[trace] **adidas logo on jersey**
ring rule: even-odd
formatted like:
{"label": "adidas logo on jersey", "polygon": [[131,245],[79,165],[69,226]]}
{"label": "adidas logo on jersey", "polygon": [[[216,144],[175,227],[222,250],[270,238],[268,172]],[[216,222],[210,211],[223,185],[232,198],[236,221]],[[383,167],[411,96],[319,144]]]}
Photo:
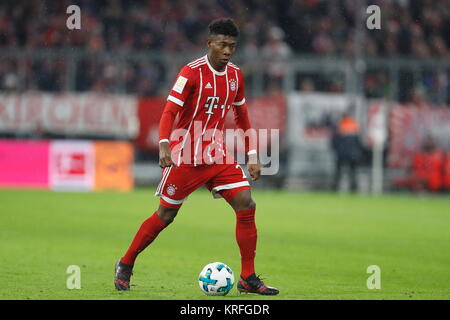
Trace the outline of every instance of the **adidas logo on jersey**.
{"label": "adidas logo on jersey", "polygon": [[211,84],[208,82],[205,87],[205,89],[209,89],[212,88]]}

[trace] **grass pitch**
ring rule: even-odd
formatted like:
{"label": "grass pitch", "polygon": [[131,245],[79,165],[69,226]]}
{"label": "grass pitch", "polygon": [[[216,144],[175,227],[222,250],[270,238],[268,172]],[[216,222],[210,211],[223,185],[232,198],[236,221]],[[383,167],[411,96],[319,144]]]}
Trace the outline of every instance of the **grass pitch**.
{"label": "grass pitch", "polygon": [[[450,202],[449,198],[398,196],[369,197],[319,193],[301,193],[255,190],[253,196],[257,204],[258,245],[256,267],[267,283],[280,288],[281,294],[275,297],[239,294],[235,287],[226,297],[207,297],[198,288],[197,278],[202,266],[217,260],[226,263],[233,269],[237,279],[240,269],[239,251],[235,239],[235,216],[224,200],[213,200],[208,192],[199,190],[192,194],[183,206],[173,224],[162,232],[155,242],[137,258],[131,292],[116,292],[113,285],[113,265],[124,253],[142,221],[153,213],[159,201],[153,195],[154,189],[143,189],[128,193],[59,193],[44,191],[0,190],[0,299],[223,299],[285,299],[289,300],[320,299],[450,299]],[[69,290],[66,286],[69,265],[78,265],[81,270],[81,290]],[[372,264],[381,268],[381,289],[369,290],[366,285],[369,275],[366,270]]]}

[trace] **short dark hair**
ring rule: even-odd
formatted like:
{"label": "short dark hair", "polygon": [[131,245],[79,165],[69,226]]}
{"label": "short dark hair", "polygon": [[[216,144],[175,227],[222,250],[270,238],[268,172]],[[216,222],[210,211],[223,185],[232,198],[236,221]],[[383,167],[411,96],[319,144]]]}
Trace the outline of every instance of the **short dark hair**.
{"label": "short dark hair", "polygon": [[217,35],[221,34],[227,36],[238,37],[239,35],[239,30],[235,22],[230,18],[220,18],[212,21],[208,26],[210,35]]}

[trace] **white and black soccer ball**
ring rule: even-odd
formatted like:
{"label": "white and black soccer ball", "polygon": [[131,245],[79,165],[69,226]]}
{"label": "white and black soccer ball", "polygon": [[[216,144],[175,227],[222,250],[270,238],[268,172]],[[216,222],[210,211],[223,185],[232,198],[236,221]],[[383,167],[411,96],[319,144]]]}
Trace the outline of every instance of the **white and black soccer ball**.
{"label": "white and black soccer ball", "polygon": [[199,275],[198,281],[200,289],[207,295],[220,295],[225,296],[233,288],[234,284],[234,275],[232,269],[225,264],[220,262],[214,262],[206,265],[202,270]]}

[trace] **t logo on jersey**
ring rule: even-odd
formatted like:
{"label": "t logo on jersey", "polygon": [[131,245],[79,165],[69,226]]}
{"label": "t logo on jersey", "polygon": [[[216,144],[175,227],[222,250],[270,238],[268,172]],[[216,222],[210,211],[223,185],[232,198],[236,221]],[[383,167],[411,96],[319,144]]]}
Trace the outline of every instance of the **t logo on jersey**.
{"label": "t logo on jersey", "polygon": [[204,107],[208,109],[205,113],[208,114],[214,114],[213,109],[217,109],[218,105],[219,97],[213,96],[211,97],[207,97],[206,103],[205,103]]}

